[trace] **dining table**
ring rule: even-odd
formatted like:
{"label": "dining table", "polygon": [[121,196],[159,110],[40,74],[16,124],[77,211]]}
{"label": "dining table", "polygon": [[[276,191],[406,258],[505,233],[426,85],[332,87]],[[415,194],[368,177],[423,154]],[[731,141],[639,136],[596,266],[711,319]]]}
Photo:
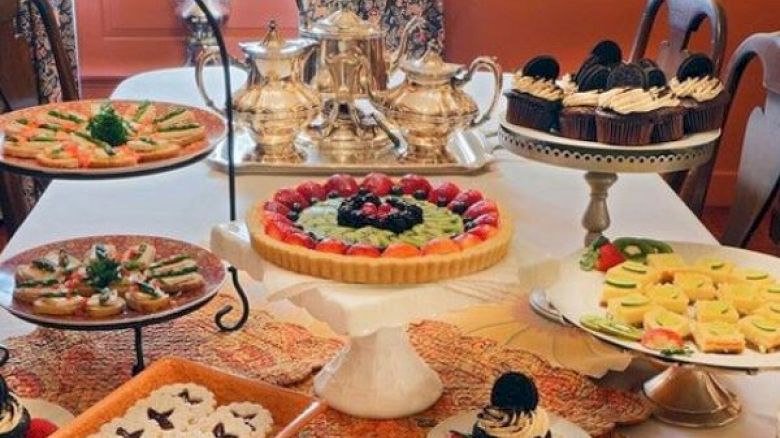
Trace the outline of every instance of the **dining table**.
{"label": "dining table", "polygon": [[[0,258],[6,259],[26,249],[53,241],[82,236],[110,234],[148,234],[168,237],[208,246],[212,226],[229,221],[228,178],[225,172],[204,161],[179,169],[154,175],[108,180],[53,180],[28,217],[4,248]],[[548,258],[563,257],[581,248],[584,234],[581,218],[589,199],[589,190],[581,171],[556,167],[529,161],[497,147],[491,149],[492,160],[486,168],[472,173],[445,176],[457,184],[482,190],[502,204],[514,220],[516,240],[538,249]],[[664,240],[716,244],[717,240],[658,174],[623,174],[611,190],[608,200],[612,222],[607,234],[613,236],[646,236]],[[773,437],[777,434],[780,371],[767,371],[752,375],[734,372],[716,374],[743,403],[743,412],[735,422],[716,429],[692,429],[673,426],[651,419],[640,425],[622,428],[619,432],[628,437]],[[125,79],[110,96],[114,99],[147,99],[206,107],[197,90],[192,67],[180,67],[142,73]],[[242,218],[253,203],[269,197],[276,189],[298,183],[306,177],[304,169],[300,174],[255,174],[238,176],[236,182],[236,202],[238,217]],[[4,310],[0,314],[0,339],[30,333],[34,326],[17,319]],[[486,74],[478,74],[465,88],[484,108],[490,98],[490,77]],[[224,102],[224,87],[219,67],[208,67],[205,72],[205,82],[216,102]],[[494,113],[492,121],[482,128],[489,143],[495,145],[496,117]],[[232,69],[233,88],[240,87],[245,75],[240,69]],[[263,287],[249,287],[252,301],[262,300]],[[511,77],[505,74],[504,87],[510,87]],[[631,380],[631,368],[623,378]]]}

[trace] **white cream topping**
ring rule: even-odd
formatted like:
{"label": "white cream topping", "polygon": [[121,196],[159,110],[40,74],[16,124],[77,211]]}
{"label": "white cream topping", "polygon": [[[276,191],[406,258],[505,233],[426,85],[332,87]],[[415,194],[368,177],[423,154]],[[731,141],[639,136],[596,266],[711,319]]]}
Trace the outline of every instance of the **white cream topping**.
{"label": "white cream topping", "polygon": [[598,107],[608,109],[620,114],[641,113],[651,112],[660,108],[679,106],[679,100],[669,94],[657,95],[651,91],[638,88],[630,89],[616,88],[600,94]]}
{"label": "white cream topping", "polygon": [[121,302],[118,295],[117,291],[113,290],[104,293],[94,294],[88,299],[87,304],[90,307],[111,307],[121,305]]}
{"label": "white cream topping", "polygon": [[16,397],[12,394],[8,394],[7,404],[4,409],[0,410],[0,433],[8,433],[18,426],[23,417],[23,408]]}
{"label": "white cream topping", "polygon": [[514,75],[513,85],[514,89],[519,92],[528,94],[549,101],[557,101],[562,99],[563,95],[563,91],[555,85],[555,83],[551,80],[527,76],[523,76],[520,72]]}
{"label": "white cream topping", "polygon": [[562,103],[564,107],[577,107],[581,106],[594,107],[598,106],[599,102],[599,98],[601,93],[596,90],[591,91],[583,92],[577,92],[564,96]]}
{"label": "white cream topping", "polygon": [[548,432],[550,427],[548,415],[544,409],[539,406],[534,412],[530,413],[501,410],[489,407],[484,409],[478,416],[477,425],[491,436],[498,438],[530,438],[545,437]]}
{"label": "white cream topping", "polygon": [[578,86],[573,79],[573,75],[571,73],[567,73],[555,82],[558,87],[563,91],[564,95],[567,95],[578,92]]}
{"label": "white cream topping", "polygon": [[691,98],[699,102],[705,102],[713,99],[723,92],[724,88],[720,80],[715,77],[704,77],[690,78],[681,82],[675,77],[669,82],[669,86],[674,94],[678,97],[685,98]]}

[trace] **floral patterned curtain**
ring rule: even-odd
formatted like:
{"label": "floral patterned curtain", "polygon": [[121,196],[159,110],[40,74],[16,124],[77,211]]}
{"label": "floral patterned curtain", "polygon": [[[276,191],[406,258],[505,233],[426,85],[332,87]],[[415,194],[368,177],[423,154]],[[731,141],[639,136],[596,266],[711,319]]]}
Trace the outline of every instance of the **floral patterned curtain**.
{"label": "floral patterned curtain", "polygon": [[[39,98],[42,103],[62,101],[62,92],[53,54],[46,31],[39,13],[33,4],[28,0],[19,0],[20,6],[16,24],[20,34],[24,36],[29,43],[38,78],[38,90]],[[78,78],[77,69],[77,60],[73,0],[48,0],[57,18],[64,47],[69,56],[74,73],[74,77]],[[21,177],[19,181],[24,192],[24,198],[29,210],[36,203],[49,181],[27,177]]]}
{"label": "floral patterned curtain", "polygon": [[[401,30],[412,17],[419,16],[428,21],[424,32],[416,32],[410,40],[410,51],[413,56],[421,56],[431,38],[438,40],[438,48],[444,48],[444,29],[443,0],[359,0],[356,11],[364,18],[374,23],[381,23],[382,27],[387,30],[387,42],[391,49],[395,49],[399,43]],[[339,0],[314,0],[312,4],[315,19],[325,16],[338,8]]]}

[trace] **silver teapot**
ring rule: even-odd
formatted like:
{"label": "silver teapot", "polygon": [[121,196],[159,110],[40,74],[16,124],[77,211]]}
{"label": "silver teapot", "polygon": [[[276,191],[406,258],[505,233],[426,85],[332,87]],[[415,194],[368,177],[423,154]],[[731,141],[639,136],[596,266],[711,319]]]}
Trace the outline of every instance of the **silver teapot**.
{"label": "silver teapot", "polygon": [[[301,162],[304,157],[295,149],[294,140],[303,128],[313,121],[320,111],[320,99],[316,91],[302,81],[302,67],[316,46],[314,41],[303,39],[285,40],[279,33],[275,21],[270,21],[268,33],[262,41],[239,43],[245,55],[245,62],[237,64],[248,73],[247,81],[233,96],[232,103],[238,127],[247,129],[256,144],[255,159],[265,163],[282,163]],[[208,106],[223,114],[221,109],[216,107],[208,95],[203,84],[203,67],[219,52],[209,51],[199,57],[195,71],[198,88]]]}
{"label": "silver teapot", "polygon": [[[407,143],[407,160],[424,163],[446,163],[454,161],[446,149],[450,136],[454,131],[478,127],[488,120],[498,101],[502,88],[503,79],[501,67],[490,57],[477,57],[467,69],[462,65],[444,62],[433,44],[430,44],[426,52],[420,59],[403,61],[400,68],[406,75],[404,83],[384,92],[371,92],[371,98],[389,120],[402,131]],[[462,90],[463,86],[471,80],[475,72],[480,69],[485,69],[493,73],[494,89],[490,105],[481,115],[474,99]]]}
{"label": "silver teapot", "polygon": [[368,67],[364,73],[369,79],[364,78],[356,84],[356,89],[350,90],[356,98],[366,97],[368,90],[363,86],[373,84],[383,91],[387,88],[388,78],[397,68],[408,47],[408,38],[414,30],[422,26],[426,21],[416,16],[408,22],[403,30],[397,50],[391,53],[386,53],[385,38],[385,31],[363,19],[347,7],[347,1],[341,1],[339,9],[322,19],[312,22],[310,9],[307,0],[297,0],[301,21],[300,35],[315,40],[319,43],[317,59],[314,69],[307,74],[307,80],[326,98],[332,97],[336,81],[331,75],[331,70],[328,66],[329,60],[336,56],[347,54],[354,56],[362,55],[368,62]]}

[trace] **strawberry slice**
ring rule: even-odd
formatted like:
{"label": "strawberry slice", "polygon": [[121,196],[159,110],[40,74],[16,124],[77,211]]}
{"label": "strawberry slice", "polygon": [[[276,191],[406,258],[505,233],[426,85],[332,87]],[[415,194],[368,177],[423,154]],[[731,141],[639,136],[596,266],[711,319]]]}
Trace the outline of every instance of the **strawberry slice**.
{"label": "strawberry slice", "polygon": [[379,249],[369,244],[363,243],[356,243],[346,250],[346,255],[353,256],[359,256],[375,258],[380,257],[381,253]]}
{"label": "strawberry slice", "polygon": [[335,254],[343,254],[347,251],[348,247],[345,243],[337,239],[331,238],[326,238],[317,243],[315,249],[317,251]]}
{"label": "strawberry slice", "polygon": [[421,176],[413,174],[408,174],[399,179],[399,184],[404,194],[411,195],[419,191],[423,191],[426,195],[430,192],[432,188],[430,182],[425,178]]}
{"label": "strawberry slice", "polygon": [[283,239],[284,242],[290,244],[305,247],[310,249],[314,249],[317,243],[307,234],[300,232],[296,232],[288,235]]}
{"label": "strawberry slice", "polygon": [[375,173],[369,173],[363,180],[360,187],[368,189],[372,193],[377,196],[385,196],[389,194],[393,186],[393,182],[391,178],[385,174],[373,172]]}
{"label": "strawberry slice", "polygon": [[275,201],[267,201],[264,206],[264,210],[268,212],[273,212],[278,213],[286,217],[290,211],[289,207],[285,205]]}
{"label": "strawberry slice", "polygon": [[313,199],[320,200],[324,200],[327,194],[324,188],[319,184],[313,181],[306,181],[296,186],[296,191],[304,197],[308,201]]}
{"label": "strawberry slice", "polygon": [[472,205],[484,199],[481,192],[477,190],[472,189],[468,189],[460,193],[452,199],[448,207],[453,211],[453,206],[457,203],[462,203],[466,209]]}
{"label": "strawberry slice", "polygon": [[428,197],[428,201],[440,206],[445,206],[451,202],[460,192],[460,188],[455,184],[451,182],[444,182],[439,184],[430,191]]}
{"label": "strawberry slice", "polygon": [[494,213],[498,212],[498,208],[496,204],[492,201],[486,200],[481,200],[472,205],[467,209],[463,215],[464,219],[470,219],[472,220],[484,214],[490,213]]}
{"label": "strawberry slice", "polygon": [[41,418],[34,418],[30,420],[28,428],[24,438],[46,438],[54,434],[59,428],[53,423],[45,419]]}
{"label": "strawberry slice", "polygon": [[666,350],[673,350],[682,348],[684,344],[683,338],[676,332],[672,330],[664,328],[655,328],[653,329],[647,329],[642,336],[640,341],[642,345],[650,349],[659,351]]}
{"label": "strawberry slice", "polygon": [[324,186],[326,194],[336,193],[339,197],[349,197],[355,195],[359,189],[358,184],[352,176],[345,174],[335,174],[328,178]]}
{"label": "strawberry slice", "polygon": [[625,261],[625,257],[617,246],[612,243],[606,243],[598,248],[598,257],[593,268],[601,272],[605,272],[609,269]]}
{"label": "strawberry slice", "polygon": [[297,191],[294,189],[288,188],[284,188],[277,191],[274,196],[273,200],[293,210],[305,208],[309,206],[309,201]]}

